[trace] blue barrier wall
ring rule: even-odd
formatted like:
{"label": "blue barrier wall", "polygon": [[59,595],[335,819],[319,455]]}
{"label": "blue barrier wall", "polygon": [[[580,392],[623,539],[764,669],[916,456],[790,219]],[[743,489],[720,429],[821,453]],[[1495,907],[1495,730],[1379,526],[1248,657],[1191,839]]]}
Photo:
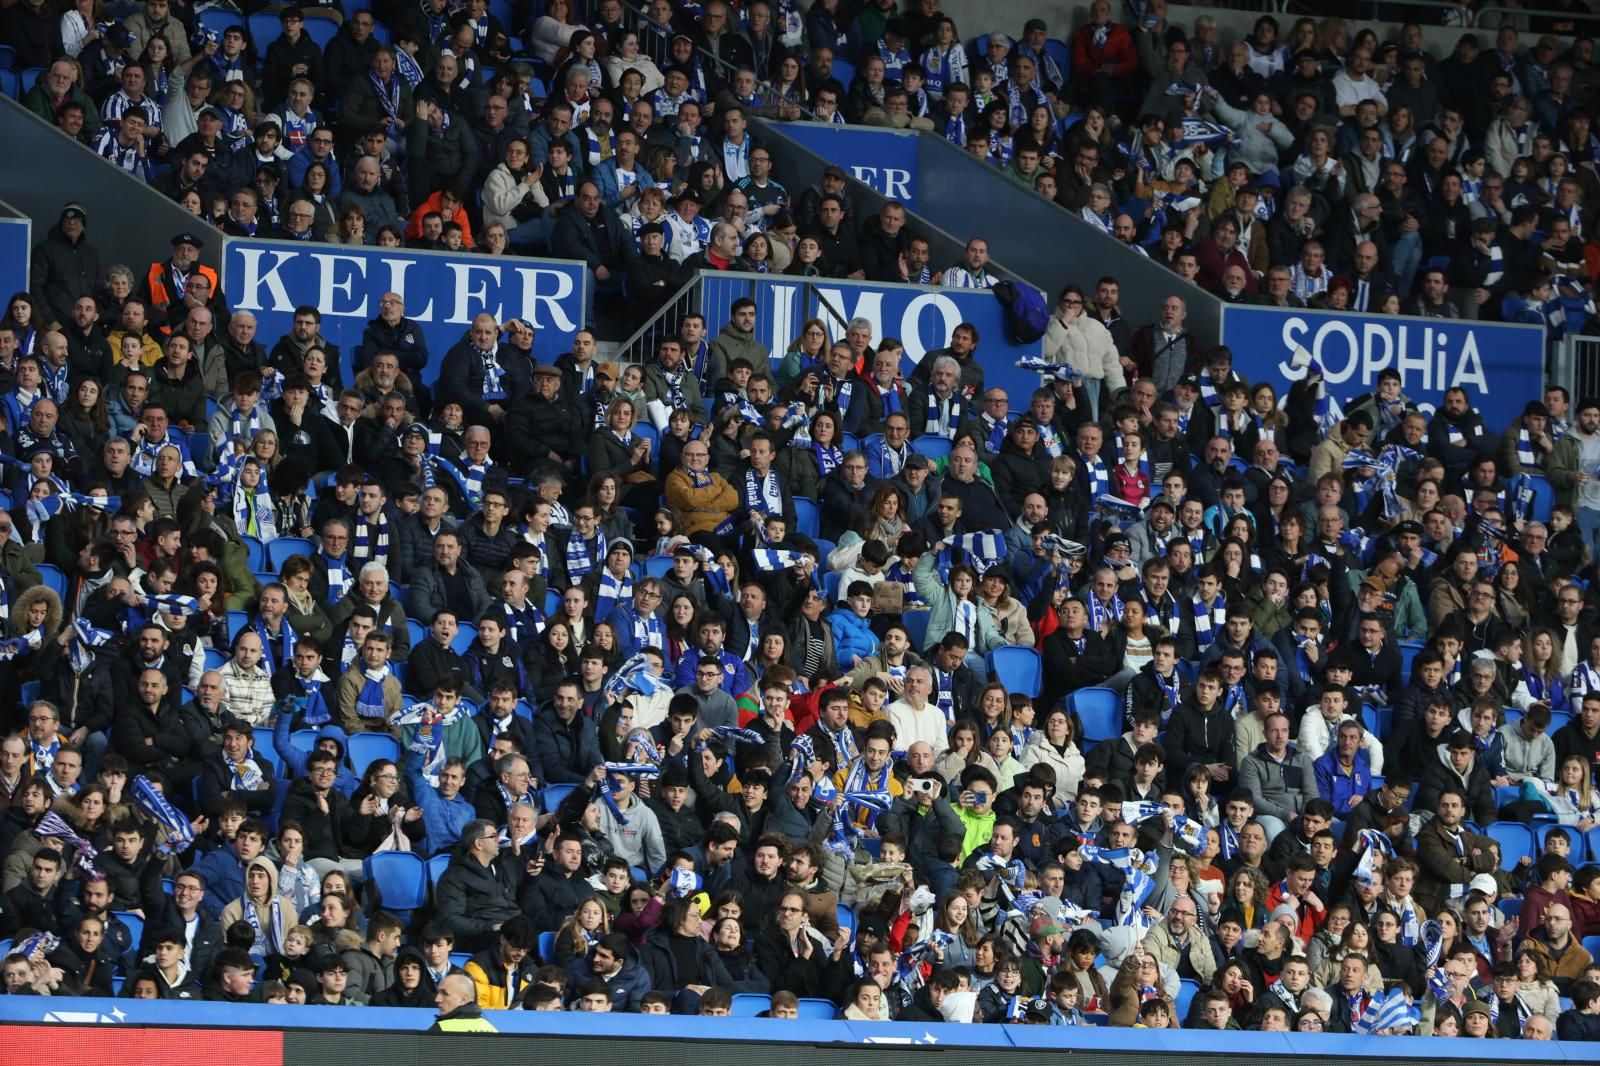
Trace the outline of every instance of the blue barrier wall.
{"label": "blue barrier wall", "polygon": [[824,301],[846,321],[859,316],[872,322],[875,342],[886,336],[899,338],[905,346],[905,370],[908,375],[929,350],[946,346],[954,327],[964,321],[974,324],[979,334],[978,360],[985,370],[986,385],[1005,387],[1015,408],[1026,408],[1028,395],[1039,385],[1038,374],[1017,369],[1015,362],[1024,356],[1039,354],[1040,344],[1017,345],[1006,336],[1003,307],[991,292],[869,282],[832,280],[810,282],[780,277],[725,274],[702,272],[701,310],[713,330],[726,323],[732,302],[743,295],[757,300],[757,337],[778,360],[800,333],[801,324],[810,317],[820,318],[829,329],[830,341],[843,336],[844,326],[824,307]]}
{"label": "blue barrier wall", "polygon": [[[1189,1030],[1137,1030],[1093,1027],[1072,1028],[1043,1026],[870,1023],[810,1020],[800,1023],[755,1018],[625,1015],[625,1026],[580,1013],[492,1011],[486,1015],[501,1033],[559,1036],[598,1036],[726,1042],[750,1041],[767,1043],[913,1045],[998,1051],[1004,1049],[1138,1052],[1144,1055],[1199,1055],[1323,1057],[1427,1062],[1484,1060],[1482,1043],[1459,1039],[1239,1032],[1220,1034]],[[427,1010],[229,1004],[189,1001],[0,996],[0,1023],[117,1026],[193,1026],[241,1029],[422,1031],[432,1024],[435,1014]],[[1494,1060],[1506,1062],[1594,1062],[1592,1044],[1494,1041]]]}
{"label": "blue barrier wall", "polygon": [[791,122],[780,125],[783,132],[882,195],[903,202],[909,210],[916,211],[918,206],[918,134],[913,131],[896,131],[877,127],[823,124],[810,122]]}
{"label": "blue barrier wall", "polygon": [[1304,347],[1321,362],[1332,395],[1344,402],[1374,389],[1379,372],[1391,367],[1401,372],[1406,394],[1431,413],[1441,402],[1444,389],[1462,386],[1490,426],[1506,426],[1519,417],[1528,398],[1543,395],[1544,335],[1543,327],[1315,311],[1295,311],[1232,305],[1223,308],[1221,340],[1232,349],[1235,369],[1250,382],[1271,381],[1282,391],[1301,374],[1290,370],[1289,362],[1297,347]]}
{"label": "blue barrier wall", "polygon": [[223,286],[234,310],[250,310],[258,319],[258,335],[268,346],[290,330],[294,306],[309,304],[320,308],[324,336],[342,349],[343,381],[353,382],[352,357],[368,321],[377,316],[380,294],[395,290],[404,297],[407,317],[421,324],[430,351],[429,376],[434,376],[445,352],[462,338],[476,314],[487,311],[500,322],[516,317],[529,319],[537,330],[534,355],[546,363],[570,349],[572,336],[582,326],[589,273],[582,262],[255,240],[228,240],[223,259]]}
{"label": "blue barrier wall", "polygon": [[0,299],[9,299],[10,295],[28,290],[31,249],[31,225],[29,219],[0,201],[0,214],[13,217],[0,217]]}

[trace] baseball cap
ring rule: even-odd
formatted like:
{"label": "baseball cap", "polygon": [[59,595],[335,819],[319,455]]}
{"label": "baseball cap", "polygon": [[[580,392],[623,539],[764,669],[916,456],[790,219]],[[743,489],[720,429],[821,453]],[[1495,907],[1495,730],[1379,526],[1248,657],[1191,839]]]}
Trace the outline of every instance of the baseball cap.
{"label": "baseball cap", "polygon": [[1413,535],[1422,536],[1424,531],[1420,523],[1413,520],[1408,520],[1397,525],[1393,531],[1395,535],[1405,535],[1409,534]]}
{"label": "baseball cap", "polygon": [[1198,374],[1184,374],[1176,383],[1178,387],[1187,387],[1199,391],[1200,385]]}
{"label": "baseball cap", "polygon": [[848,177],[844,170],[835,164],[830,164],[824,168],[823,177],[832,177],[842,181],[847,181]]}
{"label": "baseball cap", "polygon": [[534,367],[532,371],[533,376],[537,377],[541,376],[561,378],[562,373],[560,369],[550,364],[541,364]]}
{"label": "baseball cap", "polygon": [[1499,892],[1498,883],[1492,875],[1483,872],[1473,877],[1468,885],[1469,892],[1479,892],[1487,896],[1492,900],[1498,896]]}
{"label": "baseball cap", "polygon": [[686,200],[694,202],[698,205],[702,203],[702,199],[696,190],[686,186],[674,196],[670,202],[675,204]]}
{"label": "baseball cap", "polygon": [[928,456],[920,453],[913,452],[907,459],[903,466],[918,469],[931,470],[932,466],[932,461]]}
{"label": "baseball cap", "polygon": [[87,215],[82,205],[75,201],[64,205],[60,214],[60,220],[65,221],[69,219],[75,219],[85,222],[87,221]]}
{"label": "baseball cap", "polygon": [[187,244],[198,250],[204,248],[204,243],[201,239],[189,232],[183,232],[172,237],[170,243],[171,247],[176,247],[181,244]]}
{"label": "baseball cap", "polygon": [[208,104],[200,109],[196,116],[197,121],[202,118],[213,118],[220,122],[225,121],[225,117],[219,108],[213,105]]}
{"label": "baseball cap", "polygon": [[646,235],[655,234],[660,235],[664,235],[664,229],[660,223],[650,222],[641,226],[637,234],[641,238]]}

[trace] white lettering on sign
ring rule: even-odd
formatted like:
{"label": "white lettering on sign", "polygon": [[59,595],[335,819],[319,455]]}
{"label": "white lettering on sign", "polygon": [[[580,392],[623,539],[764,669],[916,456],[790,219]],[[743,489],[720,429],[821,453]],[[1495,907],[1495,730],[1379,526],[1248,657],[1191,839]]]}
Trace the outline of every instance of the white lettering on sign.
{"label": "white lettering on sign", "polygon": [[850,169],[854,176],[868,186],[886,197],[908,203],[913,197],[911,186],[913,176],[909,170],[899,168],[852,165]]}
{"label": "white lettering on sign", "polygon": [[1473,330],[1463,325],[1464,340],[1458,350],[1452,350],[1452,338],[1445,329],[1413,322],[1367,321],[1357,324],[1342,320],[1324,321],[1317,325],[1300,316],[1287,317],[1282,326],[1283,356],[1277,368],[1286,379],[1299,379],[1303,373],[1289,364],[1295,348],[1304,346],[1323,368],[1326,383],[1333,387],[1349,383],[1352,388],[1372,388],[1380,372],[1391,367],[1400,372],[1405,386],[1435,392],[1457,387],[1486,392],[1489,384]]}
{"label": "white lettering on sign", "polygon": [[237,243],[230,246],[228,289],[240,310],[290,314],[297,305],[313,304],[326,316],[362,319],[372,318],[378,297],[385,291],[399,292],[405,301],[407,317],[421,323],[469,324],[475,315],[486,311],[500,321],[510,317],[525,317],[537,328],[573,332],[579,324],[564,304],[573,299],[578,287],[574,277],[563,270],[530,266],[510,267],[474,261],[440,259],[436,268],[424,258],[388,257],[352,252],[290,251]]}

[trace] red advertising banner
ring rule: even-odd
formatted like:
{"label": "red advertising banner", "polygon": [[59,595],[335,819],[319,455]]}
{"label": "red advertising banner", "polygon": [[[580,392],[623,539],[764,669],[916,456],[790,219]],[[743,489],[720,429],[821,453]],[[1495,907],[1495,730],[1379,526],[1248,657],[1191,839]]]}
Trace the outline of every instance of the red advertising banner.
{"label": "red advertising banner", "polygon": [[141,1066],[193,1066],[197,1062],[213,1061],[235,1066],[283,1066],[283,1033],[269,1030],[222,1030],[128,1027],[66,1027],[58,1025],[0,1025],[0,1041],[12,1048],[29,1047],[54,1066],[102,1066],[116,1062],[137,1063]]}

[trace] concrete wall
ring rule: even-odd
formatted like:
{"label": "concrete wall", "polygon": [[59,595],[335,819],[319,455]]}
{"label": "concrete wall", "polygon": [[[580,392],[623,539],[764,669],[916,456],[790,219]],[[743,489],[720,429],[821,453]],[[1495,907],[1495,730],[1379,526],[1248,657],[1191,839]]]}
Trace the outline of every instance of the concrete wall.
{"label": "concrete wall", "polygon": [[33,240],[41,240],[58,218],[62,205],[73,200],[83,205],[88,218],[88,238],[99,250],[103,266],[126,264],[140,277],[149,263],[166,258],[172,235],[188,230],[206,242],[201,257],[206,264],[220,269],[223,246],[222,233],[38,118],[14,100],[0,96],[0,129],[5,130],[5,164],[0,167],[0,198],[34,220]]}

